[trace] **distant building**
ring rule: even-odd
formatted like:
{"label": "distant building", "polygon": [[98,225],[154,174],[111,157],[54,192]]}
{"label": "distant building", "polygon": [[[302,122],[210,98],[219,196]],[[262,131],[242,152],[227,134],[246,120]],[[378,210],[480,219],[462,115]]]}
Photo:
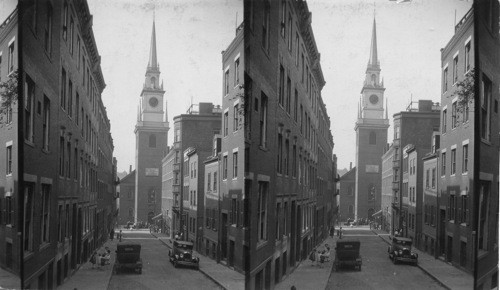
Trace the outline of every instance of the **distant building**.
{"label": "distant building", "polygon": [[205,169],[204,186],[205,191],[204,198],[204,207],[205,211],[203,217],[203,224],[204,228],[203,232],[204,244],[202,253],[207,256],[215,260],[220,261],[219,249],[219,235],[221,226],[219,222],[220,218],[220,204],[222,200],[222,197],[220,193],[220,165],[221,135],[215,135],[213,139],[213,148],[212,155],[207,158],[204,162]]}
{"label": "distant building", "polygon": [[354,220],[363,219],[373,219],[373,215],[381,210],[381,184],[382,164],[381,157],[384,153],[384,149],[387,143],[387,130],[389,126],[389,121],[387,117],[387,110],[384,118],[384,95],[385,87],[380,75],[380,63],[378,59],[376,27],[376,22],[374,17],[369,63],[368,61],[365,78],[361,92],[361,98],[358,111],[358,117],[355,125],[356,137],[356,161],[355,166],[356,170],[354,216]]}
{"label": "distant building", "polygon": [[179,180],[174,180],[174,175],[173,171],[175,158],[175,151],[170,148],[168,154],[163,158],[162,163],[162,190],[161,195],[162,199],[161,206],[161,232],[172,238],[174,235],[172,234],[173,224],[173,213],[172,208],[175,206],[180,206],[174,204],[173,187],[174,184],[178,184]]}
{"label": "distant building", "polygon": [[385,153],[381,157],[382,161],[381,176],[382,181],[381,186],[381,203],[380,222],[383,230],[387,231],[392,232],[393,218],[393,210],[392,206],[394,201],[394,197],[393,193],[394,187],[400,184],[393,182],[399,178],[394,175],[393,165],[395,150],[392,144],[388,144]]}
{"label": "distant building", "polygon": [[159,64],[157,60],[156,41],[155,22],[153,21],[149,60],[145,75],[145,79],[139,102],[136,126],[134,132],[136,136],[136,150],[135,163],[136,173],[135,187],[134,222],[153,223],[153,218],[161,216],[161,198],[162,176],[161,172],[162,166],[161,160],[166,154],[169,127],[166,104],[164,97],[163,82],[160,86],[160,75]]}
{"label": "distant building", "polygon": [[23,182],[20,186],[24,196],[23,205],[23,221],[17,232],[23,231],[23,241],[17,244],[23,246],[23,289],[51,289],[59,287],[86,262],[93,251],[104,244],[116,222],[116,161],[113,157],[114,147],[109,120],[101,96],[106,85],[100,66],[101,59],[92,29],[92,16],[85,0],[63,1],[42,1],[23,2],[22,45],[22,73],[20,77],[23,87],[24,107],[22,118],[23,166]]}
{"label": "distant building", "polygon": [[[0,267],[10,272],[14,275],[13,279],[14,285],[10,285],[0,284],[4,287],[21,288],[21,261],[20,252],[22,245],[21,237],[17,234],[22,230],[23,226],[21,220],[19,220],[19,205],[22,205],[23,201],[19,194],[20,190],[19,182],[21,178],[21,170],[19,162],[19,153],[22,149],[19,145],[19,135],[20,127],[18,121],[18,103],[0,115],[0,157],[0,210],[1,214],[0,221],[0,250]],[[14,72],[18,70],[18,49],[19,45],[18,32],[19,27],[18,20],[18,9],[16,8],[6,19],[0,26],[0,83],[7,82],[10,76],[14,76]],[[12,80],[17,84],[17,79]]]}
{"label": "distant building", "polygon": [[[171,234],[182,233],[184,241],[188,236],[193,237],[193,229],[199,229],[203,222],[203,210],[196,212],[196,218],[189,202],[196,202],[196,207],[203,208],[204,193],[205,193],[203,185],[204,178],[197,178],[204,176],[204,169],[203,162],[207,157],[212,155],[212,144],[214,135],[220,134],[221,128],[221,110],[220,106],[215,106],[211,103],[192,104],[186,113],[174,117],[174,143],[172,149],[167,156],[162,159],[162,166],[168,170],[172,170],[172,180],[171,188],[162,188],[163,198],[170,199],[170,191],[172,195],[172,208],[162,209],[163,212],[167,210],[172,211]],[[197,186],[196,193],[197,198],[192,197],[190,191],[194,190],[195,184],[190,190],[189,185],[190,177],[186,179],[186,174],[190,176],[190,164],[186,163],[184,153],[190,147],[196,150],[197,157],[196,168],[196,182]],[[193,239],[197,244],[197,250],[201,250],[201,240],[204,234],[194,231],[197,241]],[[173,157],[173,162],[171,167],[167,165]],[[165,184],[168,187],[169,183]],[[167,172],[164,174],[171,174]]]}
{"label": "distant building", "polygon": [[119,189],[119,206],[118,225],[126,225],[129,223],[134,223],[135,217],[134,213],[135,207],[135,182],[136,170],[134,170],[129,172],[125,177],[120,180]]}
{"label": "distant building", "polygon": [[[227,230],[228,263],[231,263],[232,247],[234,246],[234,268],[244,269],[246,278],[246,289],[272,288],[295,269],[302,260],[306,259],[311,250],[325,239],[334,221],[336,166],[332,152],[334,144],[330,128],[330,119],[321,95],[325,81],[311,23],[311,14],[305,1],[244,1],[243,53],[238,64],[231,55],[231,46],[239,41],[239,33],[223,57],[225,86],[223,108],[229,112],[229,132],[222,137],[222,173],[225,186],[221,185],[225,199],[232,210],[228,211],[227,218],[231,225]],[[237,99],[241,100],[239,106],[243,106],[243,116],[234,127],[233,118]],[[243,90],[232,89],[244,77]],[[238,158],[238,169],[232,168],[236,149]],[[238,212],[245,213],[241,222],[238,216]],[[224,158],[226,153],[228,159],[226,168]],[[232,99],[239,94],[244,97]],[[225,225],[224,211],[222,217]]]}
{"label": "distant building", "polygon": [[[392,230],[401,230],[403,236],[409,236],[408,231],[410,231],[410,236],[414,238],[415,246],[419,246],[420,239],[417,224],[421,224],[421,203],[417,202],[421,200],[422,192],[422,158],[413,157],[410,165],[407,149],[414,148],[416,151],[416,156],[423,156],[430,151],[432,146],[431,139],[433,132],[439,127],[439,103],[434,103],[430,100],[420,100],[417,102],[413,102],[408,105],[405,111],[394,114],[394,138],[392,143],[394,148],[393,167],[394,184],[393,185],[393,207],[392,217],[393,225]],[[411,176],[411,190],[409,183]],[[411,224],[414,228],[409,228]]]}
{"label": "distant building", "polygon": [[439,221],[437,214],[439,206],[437,195],[439,191],[439,172],[438,163],[439,137],[439,132],[434,132],[433,137],[433,143],[432,150],[423,157],[423,172],[422,170],[423,178],[423,190],[422,205],[423,211],[421,245],[419,249],[435,257],[438,257],[437,246],[437,228]]}
{"label": "distant building", "polygon": [[354,221],[355,215],[354,216],[355,197],[354,193],[355,193],[356,167],[352,168],[352,166],[349,171],[340,177],[339,184],[339,203],[338,207],[339,209],[338,216],[339,226],[342,226],[347,220]]}

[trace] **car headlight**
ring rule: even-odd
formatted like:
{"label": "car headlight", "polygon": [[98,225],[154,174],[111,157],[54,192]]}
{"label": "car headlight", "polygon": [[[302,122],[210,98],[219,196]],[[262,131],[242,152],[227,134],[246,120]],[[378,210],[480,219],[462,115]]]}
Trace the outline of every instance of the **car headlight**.
{"label": "car headlight", "polygon": [[175,258],[178,259],[180,257],[176,254],[175,253]]}
{"label": "car headlight", "polygon": [[183,254],[181,252],[180,257],[181,258],[183,258]]}
{"label": "car headlight", "polygon": [[399,250],[398,253],[400,255],[402,255],[402,250]]}

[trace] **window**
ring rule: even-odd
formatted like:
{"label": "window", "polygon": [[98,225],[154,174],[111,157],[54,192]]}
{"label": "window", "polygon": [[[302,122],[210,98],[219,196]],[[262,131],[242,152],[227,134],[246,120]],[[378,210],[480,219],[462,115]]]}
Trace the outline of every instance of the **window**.
{"label": "window", "polygon": [[443,71],[443,93],[447,92],[448,86],[448,67],[446,67]]}
{"label": "window", "polygon": [[295,89],[295,93],[294,108],[294,119],[297,123],[298,119],[298,93],[297,89]]}
{"label": "window", "polygon": [[237,221],[237,217],[236,219],[237,213],[237,202],[236,198],[232,198],[231,201],[231,211],[229,217],[229,223],[232,225],[236,225]]}
{"label": "window", "polygon": [[456,208],[455,201],[455,196],[454,194],[450,194],[449,197],[449,202],[448,209],[449,207],[448,216],[448,220],[455,220],[455,213]]}
{"label": "window", "polygon": [[12,223],[14,211],[13,213],[14,206],[13,208],[12,203],[12,198],[11,196],[7,196],[6,198],[5,196],[5,212],[6,216],[5,218],[5,222],[7,225],[11,225]]}
{"label": "window", "polygon": [[24,251],[29,252],[33,251],[33,212],[34,212],[33,208],[34,204],[33,200],[34,190],[34,183],[25,183],[24,209],[24,218],[23,239],[24,239],[23,243]]}
{"label": "window", "polygon": [[464,71],[467,72],[470,70],[470,53],[471,45],[469,40],[465,46],[465,60],[464,65],[465,63],[465,67]]}
{"label": "window", "polygon": [[464,145],[463,144],[462,150],[463,154],[462,159],[462,173],[466,173],[468,170],[468,144]]}
{"label": "window", "polygon": [[8,72],[9,74],[13,72],[14,70],[14,59],[15,61],[14,55],[15,51],[14,50],[15,43],[13,40],[12,43],[9,44],[8,51],[9,51],[8,58]]}
{"label": "window", "polygon": [[71,118],[73,115],[73,98],[72,100],[73,92],[73,88],[72,81],[68,78],[69,81],[68,86],[68,102],[67,106],[68,114]]}
{"label": "window", "polygon": [[52,43],[52,15],[53,11],[52,6],[49,1],[48,3],[47,1],[47,17],[45,26],[44,41],[44,47],[47,53],[51,53],[52,46],[51,41]]}
{"label": "window", "polygon": [[282,170],[283,149],[283,141],[282,134],[278,133],[278,144],[277,160],[277,165],[276,169],[279,174],[283,173]]}
{"label": "window", "polygon": [[280,29],[280,33],[283,38],[285,38],[286,28],[286,4],[285,0],[282,0],[281,3],[281,16]]}
{"label": "window", "polygon": [[238,177],[238,152],[234,152],[233,155],[233,179]]}
{"label": "window", "polygon": [[267,240],[267,191],[268,183],[266,182],[259,182],[258,203],[258,207],[257,211],[258,215],[258,240],[260,241]]}
{"label": "window", "polygon": [[289,157],[290,159],[289,152],[289,139],[286,139],[285,144],[284,164],[284,173],[285,175],[289,175]]}
{"label": "window", "polygon": [[35,85],[31,78],[26,74],[25,89],[25,93],[24,91],[25,96],[24,105],[25,117],[24,115],[25,129],[24,133],[25,135],[25,140],[32,142],[34,141],[34,132],[33,127],[34,109],[35,89]]}
{"label": "window", "polygon": [[156,142],[157,144],[156,136],[155,134],[151,134],[149,137],[149,147],[152,148],[156,148]]}
{"label": "window", "polygon": [[489,207],[490,201],[489,197],[490,193],[490,182],[480,180],[479,211],[478,217],[479,219],[478,232],[478,239],[479,237],[478,245],[478,249],[483,250],[487,250],[488,241],[489,221]]}
{"label": "window", "polygon": [[278,240],[279,240],[281,236],[280,235],[280,216],[281,204],[279,203],[276,204],[275,219],[275,239]]}
{"label": "window", "polygon": [[76,60],[77,64],[77,68],[79,71],[80,67],[80,63],[81,57],[80,59],[81,53],[81,41],[79,36],[77,34],[77,56]]}
{"label": "window", "polygon": [[285,95],[284,88],[284,82],[285,74],[284,69],[282,65],[280,65],[279,88],[279,103],[283,108],[284,104],[284,93]]}
{"label": "window", "polygon": [[262,27],[262,45],[266,53],[269,49],[269,29],[270,9],[270,4],[268,0],[264,0],[264,11]]}
{"label": "window", "polygon": [[12,173],[12,145],[6,147],[6,175],[11,175]]}
{"label": "window", "polygon": [[66,177],[69,178],[70,178],[71,159],[71,143],[68,141],[66,145],[66,152],[65,154],[67,158],[66,159],[65,167],[66,173]]}
{"label": "window", "polygon": [[428,168],[426,171],[426,178],[425,180],[426,188],[429,188],[430,182],[430,171]]}
{"label": "window", "polygon": [[460,218],[461,223],[469,224],[468,223],[469,216],[468,213],[469,213],[468,206],[468,196],[466,195],[461,195],[461,211]]}
{"label": "window", "polygon": [[224,74],[224,95],[228,95],[229,91],[229,68],[227,68]]}
{"label": "window", "polygon": [[287,79],[287,91],[285,101],[285,105],[287,113],[290,114],[291,106],[291,81],[289,77]]}
{"label": "window", "polygon": [[492,88],[491,82],[483,73],[482,80],[482,89],[480,97],[481,107],[481,138],[487,140],[491,139],[490,138],[491,123],[490,112]]}
{"label": "window", "polygon": [[297,175],[297,147],[294,143],[292,151],[292,159],[293,157],[292,166],[292,177],[296,177]]}
{"label": "window", "polygon": [[227,178],[227,155],[224,155],[223,160],[223,180],[226,180]]}
{"label": "window", "polygon": [[64,153],[65,149],[64,142],[65,144],[64,137],[60,137],[59,152],[59,174],[60,176],[64,176]]}
{"label": "window", "polygon": [[214,172],[213,175],[213,191],[216,192],[217,192],[217,172]]}
{"label": "window", "polygon": [[299,62],[300,48],[300,44],[298,32],[296,32],[295,42],[296,44],[295,62],[295,65],[298,66]]}
{"label": "window", "polygon": [[443,177],[446,173],[446,152],[443,152],[441,156],[442,156],[441,161],[442,169],[441,174]]}
{"label": "window", "polygon": [[239,68],[240,60],[239,58],[235,60],[234,78],[234,84],[235,86],[239,84],[240,79],[239,78]]}
{"label": "window", "polygon": [[453,175],[456,173],[456,149],[452,149],[451,152],[451,170],[450,174]]}
{"label": "window", "polygon": [[292,17],[290,13],[288,16],[288,48],[288,49],[291,53],[292,47]]}
{"label": "window", "polygon": [[49,243],[50,241],[50,202],[51,201],[50,196],[50,192],[51,190],[50,185],[46,184],[42,184],[42,200],[41,227],[41,242],[44,243]]}
{"label": "window", "polygon": [[[3,70],[1,69],[2,67],[2,51],[0,51],[0,72]],[[0,82],[1,80],[1,73],[0,75]]]}
{"label": "window", "polygon": [[303,124],[304,120],[303,107],[301,103],[300,108],[300,132],[303,133]]}
{"label": "window", "polygon": [[74,21],[72,17],[71,17],[70,21],[70,25],[69,32],[70,36],[69,38],[70,42],[69,46],[70,54],[73,54],[74,40]]}
{"label": "window", "polygon": [[458,80],[458,55],[454,57],[453,64],[454,65],[453,68],[453,84],[455,84]]}
{"label": "window", "polygon": [[227,136],[228,134],[228,113],[227,110],[224,114],[224,121],[223,119],[224,125],[224,136]]}
{"label": "window", "polygon": [[436,184],[436,168],[432,168],[432,180],[431,184],[432,188],[435,188]]}
{"label": "window", "polygon": [[68,5],[66,1],[64,2],[63,15],[63,30],[62,28],[63,38],[65,40],[67,40],[68,21]]}
{"label": "window", "polygon": [[66,72],[64,68],[62,68],[61,78],[61,82],[60,101],[60,105],[63,110],[65,110],[66,106]]}
{"label": "window", "polygon": [[233,132],[236,132],[238,130],[239,124],[239,104],[235,104],[233,108]]}
{"label": "window", "polygon": [[50,114],[50,101],[47,96],[44,95],[43,119],[42,130],[43,128],[43,149],[47,151],[49,150],[49,142]]}
{"label": "window", "polygon": [[452,107],[452,115],[451,126],[453,130],[457,125],[458,121],[457,123],[457,102],[455,102],[457,101],[453,102]]}
{"label": "window", "polygon": [[399,139],[399,126],[395,125],[394,128],[394,139]]}
{"label": "window", "polygon": [[370,132],[369,137],[369,144],[372,145],[376,145],[376,133],[374,132]]}
{"label": "window", "polygon": [[261,95],[261,100],[260,121],[260,146],[264,147],[265,148],[267,144],[267,97],[263,92]]}
{"label": "window", "polygon": [[444,109],[442,113],[442,132],[443,134],[446,133],[447,119],[447,109]]}

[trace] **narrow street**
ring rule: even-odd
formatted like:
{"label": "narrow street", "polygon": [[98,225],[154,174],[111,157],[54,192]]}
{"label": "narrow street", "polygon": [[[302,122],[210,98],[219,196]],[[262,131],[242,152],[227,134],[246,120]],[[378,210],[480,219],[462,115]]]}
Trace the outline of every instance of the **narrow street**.
{"label": "narrow street", "polygon": [[440,284],[427,275],[418,267],[407,264],[400,264],[394,265],[388,257],[387,249],[389,245],[368,228],[350,228],[344,227],[344,238],[358,238],[361,242],[362,270],[361,272],[356,269],[340,269],[337,273],[333,268],[327,285],[326,289],[421,289],[444,289]]}
{"label": "narrow street", "polygon": [[148,231],[123,231],[125,239],[142,244],[141,255],[143,263],[143,271],[141,275],[133,272],[125,272],[112,275],[108,289],[197,289],[221,289],[216,284],[202,273],[192,268],[174,268],[168,258],[168,248],[162,243],[154,237],[150,235]]}

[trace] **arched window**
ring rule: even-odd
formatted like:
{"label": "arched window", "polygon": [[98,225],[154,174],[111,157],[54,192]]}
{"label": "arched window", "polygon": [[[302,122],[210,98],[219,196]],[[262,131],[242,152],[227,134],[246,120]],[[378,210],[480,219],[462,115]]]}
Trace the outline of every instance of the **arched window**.
{"label": "arched window", "polygon": [[151,134],[149,137],[149,147],[152,148],[156,148],[156,136],[155,134]]}
{"label": "arched window", "polygon": [[370,131],[369,138],[369,144],[371,145],[375,145],[376,143],[376,133],[372,131],[371,133]]}
{"label": "arched window", "polygon": [[155,84],[156,80],[155,77],[151,77],[151,85],[154,89],[156,87]]}
{"label": "arched window", "polygon": [[371,84],[375,86],[376,82],[376,76],[377,75],[373,74],[371,76]]}

